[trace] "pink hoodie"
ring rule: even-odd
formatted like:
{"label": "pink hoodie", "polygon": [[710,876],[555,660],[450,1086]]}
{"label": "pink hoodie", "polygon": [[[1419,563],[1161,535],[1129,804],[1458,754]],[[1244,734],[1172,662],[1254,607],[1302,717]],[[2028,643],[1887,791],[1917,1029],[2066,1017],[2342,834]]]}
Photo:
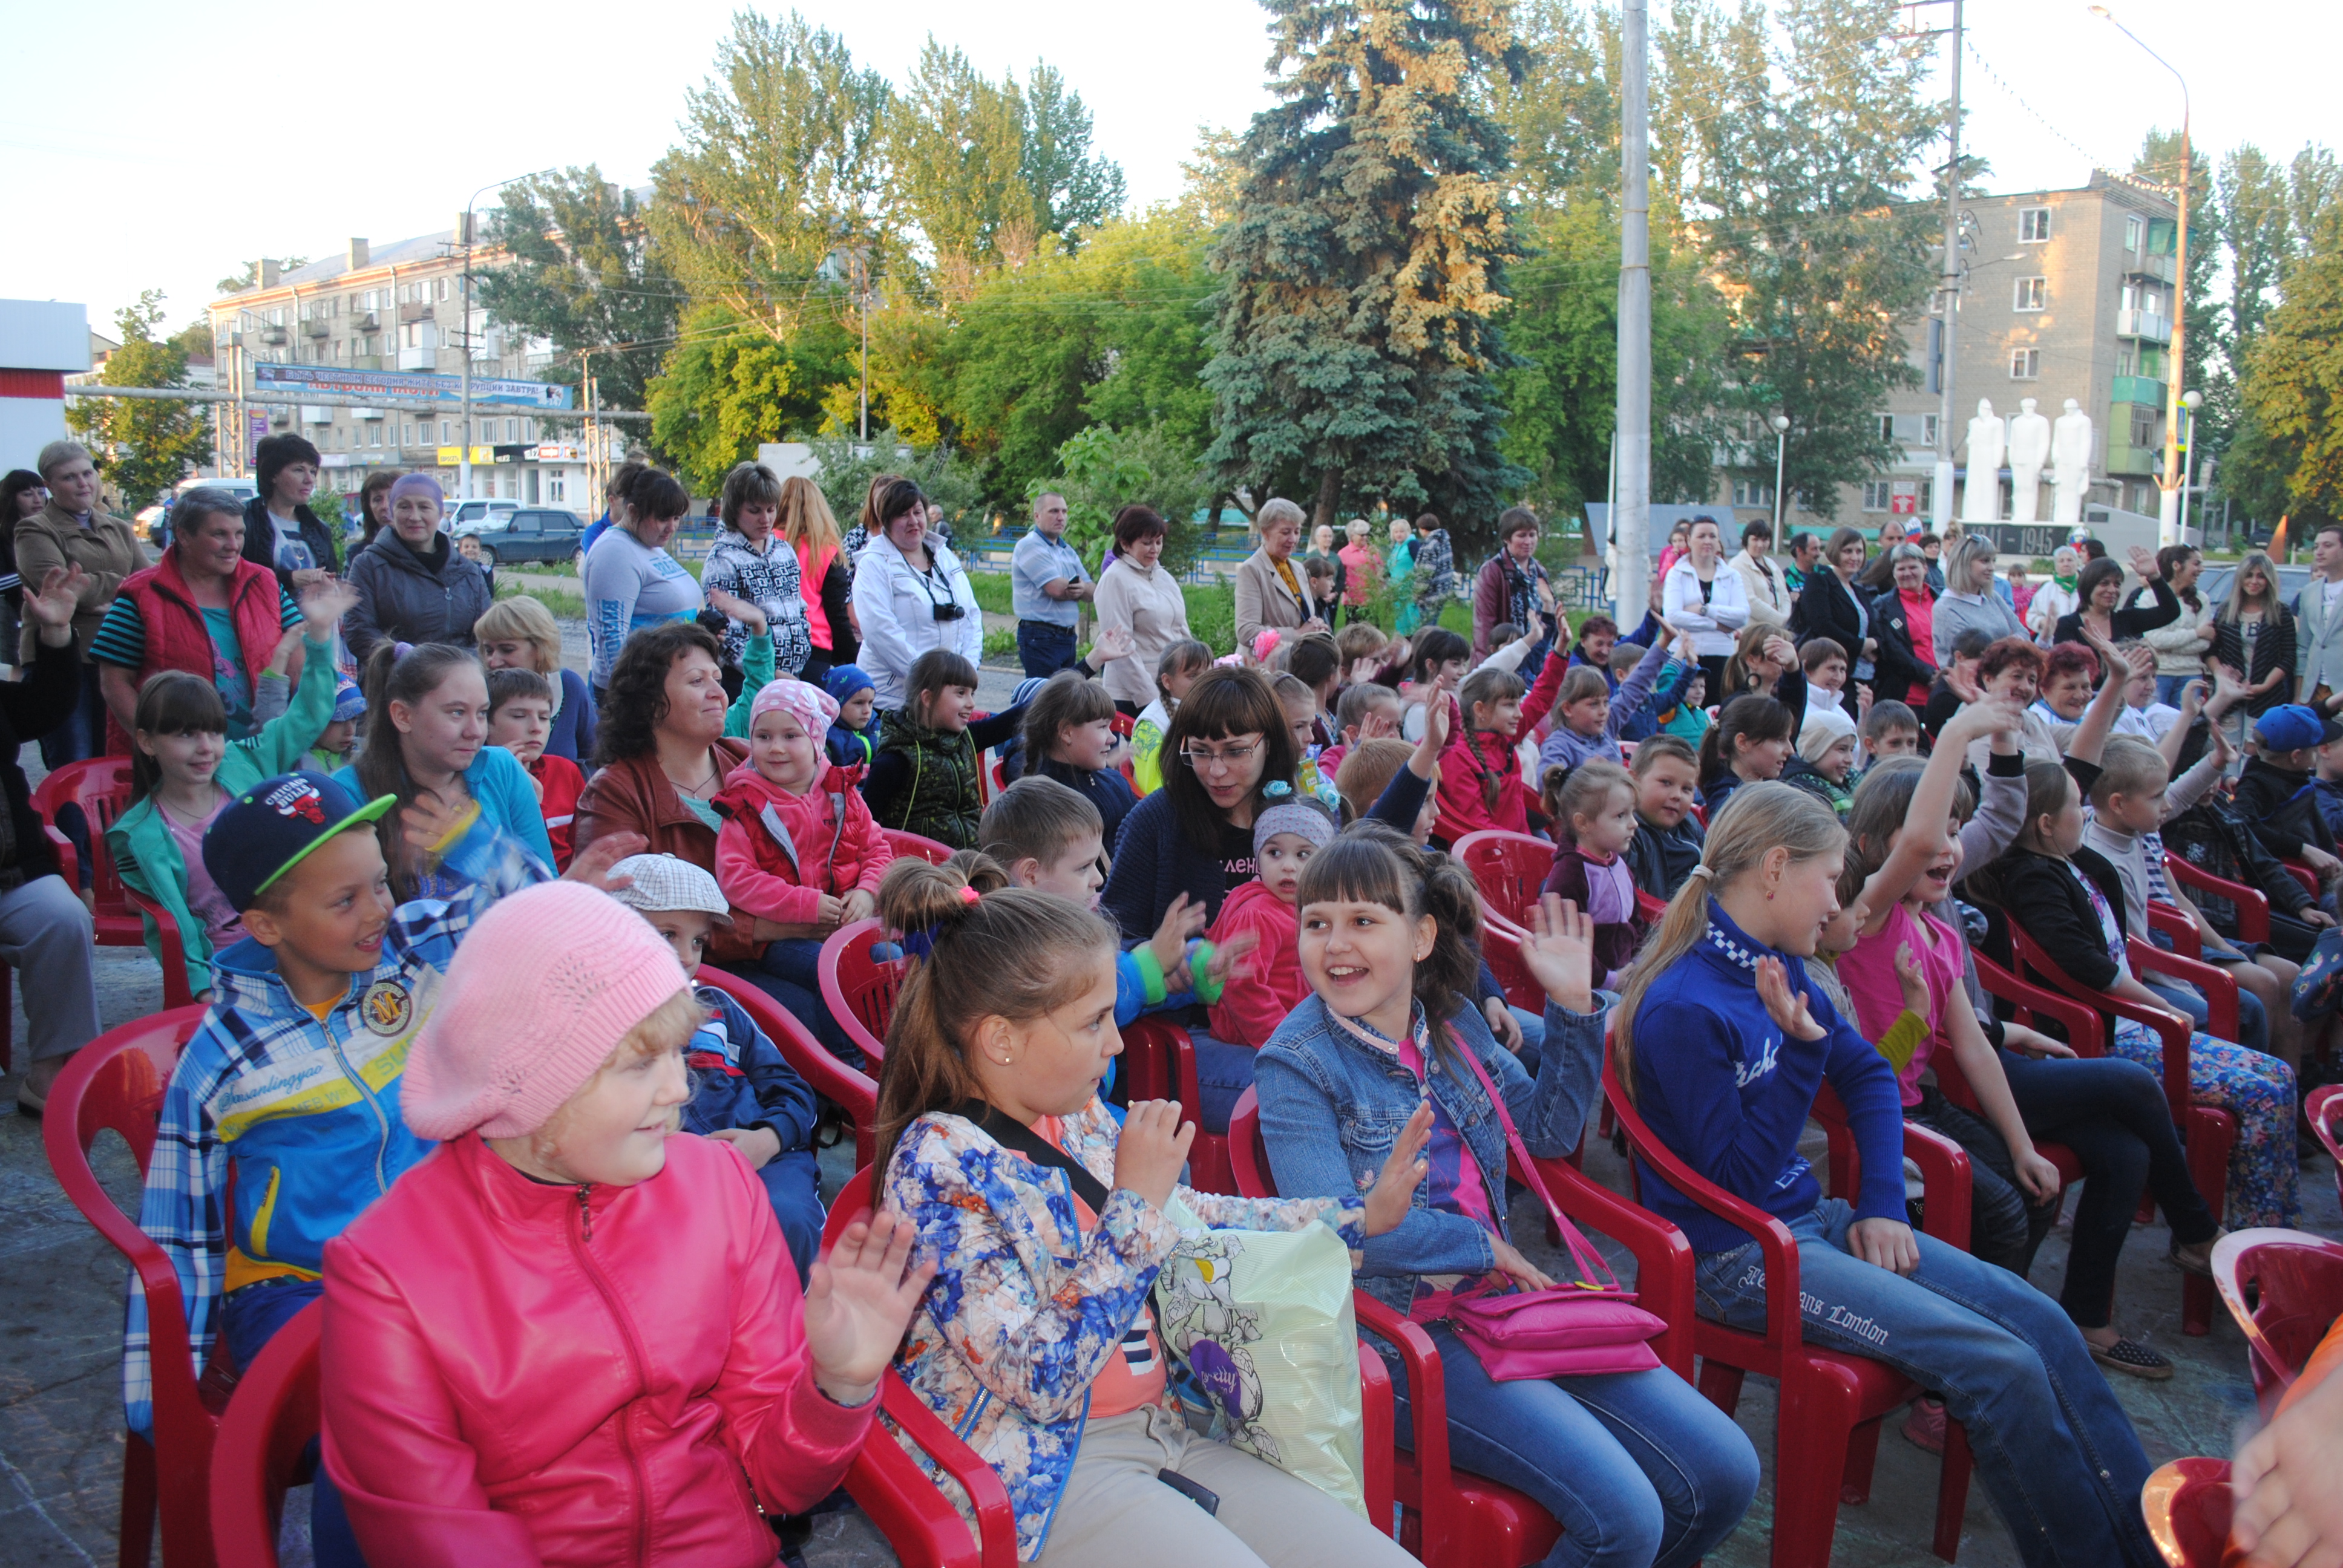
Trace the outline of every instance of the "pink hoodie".
{"label": "pink hoodie", "polygon": [[1298,960],[1298,915],[1256,879],[1243,883],[1228,895],[1209,936],[1216,945],[1244,930],[1258,933],[1258,945],[1237,967],[1227,981],[1221,1000],[1209,1008],[1208,1018],[1213,1036],[1227,1042],[1256,1048],[1262,1046],[1310,991]]}
{"label": "pink hoodie", "polygon": [[771,784],[745,761],[731,773],[714,802],[729,815],[718,834],[715,872],[721,890],[736,908],[776,922],[800,924],[815,920],[821,894],[841,897],[858,889],[875,894],[893,853],[855,785],[860,770],[830,767],[815,789],[799,797]]}

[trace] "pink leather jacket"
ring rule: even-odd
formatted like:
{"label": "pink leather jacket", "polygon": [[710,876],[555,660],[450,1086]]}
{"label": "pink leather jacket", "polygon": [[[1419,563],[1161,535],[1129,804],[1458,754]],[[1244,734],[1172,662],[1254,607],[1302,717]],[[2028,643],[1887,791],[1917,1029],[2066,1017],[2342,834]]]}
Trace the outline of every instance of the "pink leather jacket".
{"label": "pink leather jacket", "polygon": [[771,1568],[778,1543],[757,1511],[799,1512],[832,1490],[870,1432],[876,1403],[841,1408],[816,1388],[803,1342],[800,1291],[762,1186],[737,1154],[719,1143],[677,1134],[659,1176],[629,1188],[556,1186],[531,1181],[469,1135],[440,1147],[327,1246],[321,1360],[325,1463],[342,1490],[359,1545],[372,1563],[421,1565],[685,1565],[699,1568]]}

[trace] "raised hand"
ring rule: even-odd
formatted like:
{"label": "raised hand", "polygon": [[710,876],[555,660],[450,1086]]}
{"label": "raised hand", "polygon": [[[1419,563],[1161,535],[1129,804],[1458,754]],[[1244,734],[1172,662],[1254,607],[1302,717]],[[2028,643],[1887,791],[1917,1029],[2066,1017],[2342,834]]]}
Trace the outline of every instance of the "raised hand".
{"label": "raised hand", "polygon": [[324,575],[303,588],[298,601],[312,640],[326,641],[338,623],[358,603],[358,596],[348,584],[329,575]]}
{"label": "raised hand", "polygon": [[578,851],[561,879],[578,881],[606,892],[615,892],[632,884],[632,876],[614,874],[610,869],[619,861],[643,852],[648,847],[648,839],[640,833],[622,831],[602,835]]}
{"label": "raised hand", "polygon": [[2160,575],[2155,554],[2139,545],[2133,545],[2127,548],[2127,559],[2135,575],[2144,583],[2155,581]]}
{"label": "raised hand", "polygon": [[36,590],[25,592],[23,605],[25,615],[41,626],[41,641],[56,648],[70,640],[70,626],[79,605],[79,596],[90,587],[91,578],[77,562],[66,567],[52,567],[46,570]]}
{"label": "raised hand", "polygon": [[1797,662],[1796,648],[1785,638],[1776,635],[1766,637],[1763,648],[1763,656],[1777,673],[1785,671]]}
{"label": "raised hand", "polygon": [[1530,912],[1531,926],[1520,940],[1520,952],[1525,967],[1555,1004],[1581,1015],[1593,1013],[1594,921],[1574,904],[1549,892]]}
{"label": "raised hand", "polygon": [[1380,663],[1376,658],[1370,657],[1354,659],[1351,672],[1351,685],[1363,685],[1371,683],[1381,669]]}
{"label": "raised hand", "polygon": [[1374,739],[1397,737],[1400,725],[1386,713],[1376,711],[1366,715],[1358,726],[1358,739],[1361,743]]}
{"label": "raised hand", "polygon": [[1090,663],[1101,664],[1129,657],[1135,647],[1131,629],[1121,626],[1109,626],[1101,628],[1090,652]]}
{"label": "raised hand", "polygon": [[728,618],[743,626],[752,637],[765,635],[768,629],[768,618],[761,608],[749,601],[719,588],[705,588],[704,593],[709,606],[724,614]]}
{"label": "raised hand", "polygon": [[1206,923],[1206,910],[1202,904],[1191,902],[1185,892],[1175,896],[1149,946],[1167,979],[1182,969],[1186,941],[1203,929]]}
{"label": "raised hand", "polygon": [[1787,1038],[1811,1042],[1822,1039],[1825,1031],[1814,1020],[1805,993],[1791,991],[1785,967],[1777,957],[1758,960],[1756,973],[1756,990],[1769,1015]]}
{"label": "raised hand", "polygon": [[[1205,967],[1207,974],[1223,984],[1230,976],[1240,972],[1243,961],[1259,945],[1260,937],[1258,931],[1245,930],[1232,934],[1227,940],[1214,944],[1213,955]],[[1173,984],[1174,970],[1166,969],[1167,986],[1173,990],[1188,989],[1192,980],[1183,963],[1177,968],[1178,983]]]}
{"label": "raised hand", "polygon": [[1373,1189],[1366,1195],[1363,1230],[1369,1237],[1384,1234],[1403,1221],[1412,1206],[1413,1194],[1429,1168],[1423,1153],[1434,1119],[1429,1101],[1421,1103],[1401,1131]]}
{"label": "raised hand", "polygon": [[1197,1130],[1194,1122],[1182,1126],[1178,1101],[1135,1101],[1130,1105],[1118,1140],[1114,1187],[1132,1191],[1158,1210],[1167,1207]]}
{"label": "raised hand", "polygon": [[864,1211],[809,1271],[803,1302],[803,1330],[818,1387],[840,1404],[858,1405],[870,1399],[901,1341],[912,1315],[937,1270],[934,1261],[910,1261],[916,1231],[908,1218]]}

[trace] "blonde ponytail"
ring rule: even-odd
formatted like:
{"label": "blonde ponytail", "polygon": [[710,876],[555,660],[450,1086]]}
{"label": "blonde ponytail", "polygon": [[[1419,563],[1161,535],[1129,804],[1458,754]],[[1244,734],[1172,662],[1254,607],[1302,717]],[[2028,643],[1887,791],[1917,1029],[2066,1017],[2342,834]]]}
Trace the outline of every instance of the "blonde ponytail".
{"label": "blonde ponytail", "polygon": [[1708,829],[1702,861],[1671,900],[1658,927],[1637,955],[1612,1014],[1611,1053],[1620,1081],[1632,1101],[1634,1098],[1634,1026],[1642,1003],[1654,980],[1672,968],[1703,939],[1709,926],[1708,901],[1753,869],[1775,847],[1786,848],[1794,863],[1845,851],[1847,837],[1832,809],[1809,791],[1777,781],[1760,781],[1738,789]]}

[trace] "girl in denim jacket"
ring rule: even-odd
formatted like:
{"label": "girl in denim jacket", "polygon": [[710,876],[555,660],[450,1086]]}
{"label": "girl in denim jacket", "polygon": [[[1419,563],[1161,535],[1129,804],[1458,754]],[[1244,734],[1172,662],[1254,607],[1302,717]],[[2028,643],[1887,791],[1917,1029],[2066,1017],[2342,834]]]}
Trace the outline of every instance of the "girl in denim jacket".
{"label": "girl in denim jacket", "polygon": [[[1401,1568],[1412,1562],[1396,1543],[1333,1498],[1259,1460],[1192,1433],[1166,1387],[1164,1354],[1147,1303],[1157,1275],[1181,1240],[1181,1225],[1291,1231],[1326,1221],[1353,1250],[1401,1221],[1422,1173],[1421,1138],[1391,1148],[1381,1179],[1338,1200],[1252,1201],[1197,1192],[1175,1184],[1192,1139],[1173,1101],[1134,1102],[1120,1130],[1097,1093],[1119,1045],[1114,928],[1077,902],[1023,888],[978,895],[956,868],[899,859],[880,888],[880,911],[916,961],[897,1001],[879,1111],[876,1201],[910,1220],[937,1273],[895,1359],[910,1387],[1001,1474],[1015,1513],[1021,1561],[1078,1567]],[[1218,1497],[1212,1513],[1160,1479],[1168,1473]]]}
{"label": "girl in denim jacket", "polygon": [[1694,1563],[1732,1533],[1755,1493],[1760,1473],[1755,1449],[1732,1421],[1669,1370],[1499,1382],[1444,1321],[1452,1295],[1493,1276],[1529,1291],[1553,1283],[1509,1241],[1505,1177],[1508,1140],[1479,1078],[1457,1053],[1476,1054],[1534,1156],[1560,1157],[1579,1142],[1596,1089],[1606,1010],[1593,990],[1591,924],[1574,907],[1549,897],[1522,951],[1548,994],[1545,1042],[1535,1081],[1494,1040],[1476,1009],[1460,1003],[1478,971],[1479,903],[1473,880],[1452,860],[1356,828],[1312,858],[1301,886],[1300,961],[1313,990],[1260,1053],[1256,1081],[1264,1137],[1281,1192],[1348,1194],[1383,1161],[1395,1138],[1430,1127],[1430,1175],[1402,1223],[1364,1248],[1357,1269],[1362,1287],[1425,1325],[1441,1357],[1455,1464],[1525,1492],[1559,1520],[1563,1532],[1544,1563],[1633,1568]]}

